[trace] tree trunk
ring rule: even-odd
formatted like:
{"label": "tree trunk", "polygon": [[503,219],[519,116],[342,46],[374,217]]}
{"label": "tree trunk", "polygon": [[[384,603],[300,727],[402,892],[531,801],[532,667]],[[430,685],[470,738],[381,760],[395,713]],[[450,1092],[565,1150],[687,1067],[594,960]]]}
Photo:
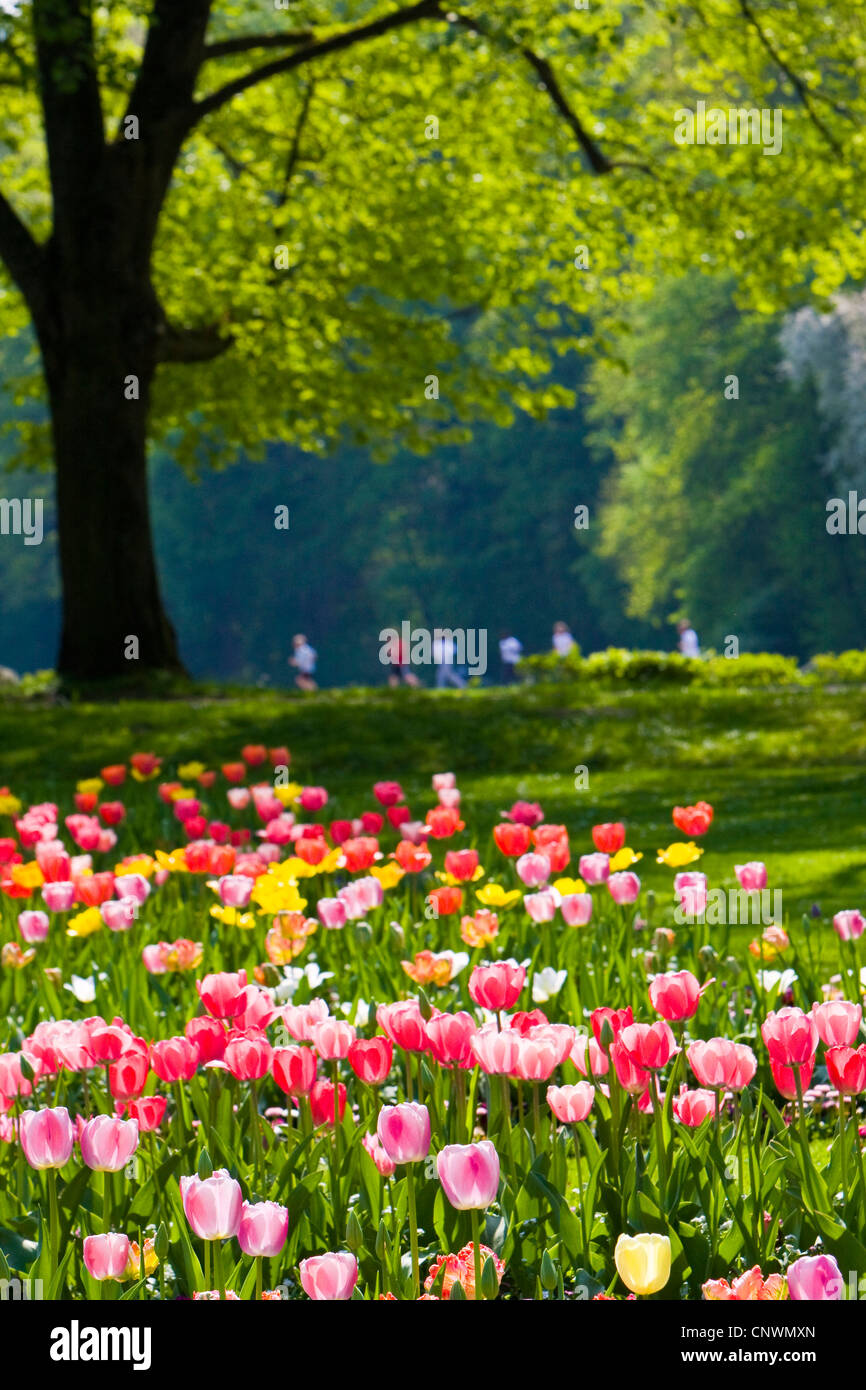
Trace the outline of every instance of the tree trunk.
{"label": "tree trunk", "polygon": [[[129,286],[103,285],[70,301],[63,292],[53,324],[62,331],[42,344],[52,417],[55,454],[59,553],[63,592],[63,614],[58,670],[65,677],[87,681],[133,674],[143,668],[182,673],[175,634],[162,604],[151,534],[146,458],[149,394],[156,365],[154,300],[148,291],[129,295]],[[137,388],[124,384],[135,375]]]}

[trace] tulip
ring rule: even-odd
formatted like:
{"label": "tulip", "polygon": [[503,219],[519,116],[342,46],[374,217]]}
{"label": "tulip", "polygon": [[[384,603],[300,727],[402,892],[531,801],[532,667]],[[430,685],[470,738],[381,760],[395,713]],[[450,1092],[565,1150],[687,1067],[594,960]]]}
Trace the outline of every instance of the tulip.
{"label": "tulip", "polygon": [[478,1006],[497,1013],[510,1008],[515,1003],[525,984],[526,974],[524,967],[508,961],[499,961],[494,964],[478,966],[473,971],[468,984],[470,996]]}
{"label": "tulip", "polygon": [[324,1061],[336,1061],[347,1057],[350,1048],[356,1037],[355,1028],[347,1022],[328,1018],[314,1025],[312,1040],[318,1054]]}
{"label": "tulip", "polygon": [[574,1085],[562,1086],[548,1086],[546,1096],[547,1102],[556,1118],[562,1123],[575,1124],[585,1120],[589,1114],[594,1100],[594,1088],[589,1082],[583,1081]]}
{"label": "tulip", "polygon": [[631,1095],[642,1095],[647,1089],[650,1083],[650,1073],[638,1066],[634,1058],[618,1041],[614,1041],[610,1046],[609,1052],[619,1084]]}
{"label": "tulip", "polygon": [[443,1013],[436,1014],[427,1024],[427,1032],[429,1043],[429,1049],[441,1066],[448,1068],[453,1067],[467,1068],[473,1066],[472,1040],[477,1031],[475,1020],[465,1011],[461,1011],[454,1015]]}
{"label": "tulip", "polygon": [[[328,1080],[322,1079],[314,1082],[309,1091],[309,1097],[313,1121],[316,1126],[326,1124],[334,1127],[335,1115],[334,1084]],[[345,1112],[347,1095],[346,1086],[339,1082],[337,1093],[337,1117],[341,1123]]]}
{"label": "tulip", "polygon": [[377,1134],[381,1144],[395,1164],[411,1164],[422,1161],[428,1156],[430,1145],[430,1117],[426,1106],[415,1101],[383,1107],[379,1113],[377,1124]]}
{"label": "tulip", "polygon": [[274,1049],[272,1061],[272,1072],[275,1082],[285,1093],[296,1097],[309,1094],[316,1080],[317,1058],[312,1048],[287,1046]]}
{"label": "tulip", "polygon": [[679,1051],[673,1034],[668,1024],[664,1021],[650,1025],[641,1023],[628,1025],[621,1030],[618,1036],[618,1044],[628,1052],[637,1066],[644,1070],[656,1070],[665,1066],[672,1056]]}
{"label": "tulip", "polygon": [[799,1066],[787,1066],[771,1058],[770,1067],[774,1082],[781,1095],[789,1100],[798,1099],[798,1086],[800,1092],[804,1092],[808,1087],[811,1081],[814,1069],[814,1055],[809,1060]]}
{"label": "tulip", "polygon": [[798,1008],[784,1008],[778,1012],[771,1011],[762,1025],[761,1032],[771,1060],[785,1066],[800,1065],[812,1061],[818,1044],[819,1035],[814,1020]]}
{"label": "tulip", "polygon": [[73,1148],[75,1133],[68,1111],[64,1106],[33,1111],[22,1111],[18,1121],[18,1135],[25,1158],[31,1167],[38,1170],[62,1168],[69,1160]]}
{"label": "tulip", "polygon": [[523,900],[525,909],[531,920],[537,923],[545,923],[553,920],[556,910],[556,898],[552,892],[546,891],[533,894],[525,895]]}
{"label": "tulip", "polygon": [[570,926],[580,926],[585,925],[590,921],[592,913],[592,898],[589,893],[582,894],[569,894],[562,897],[560,903],[560,908],[564,921]]}
{"label": "tulip", "polygon": [[139,1136],[138,1126],[135,1120],[126,1121],[106,1115],[99,1115],[84,1124],[79,1138],[82,1160],[92,1170],[107,1173],[121,1171],[138,1148]]}
{"label": "tulip", "polygon": [[357,1260],[353,1254],[347,1252],[329,1253],[308,1258],[300,1262],[299,1268],[301,1284],[307,1296],[316,1301],[345,1301],[351,1299],[358,1275]]}
{"label": "tulip", "polygon": [[76,895],[76,888],[74,883],[70,881],[64,882],[47,882],[43,884],[41,891],[44,902],[51,912],[64,912],[70,910],[74,903]]}
{"label": "tulip", "polygon": [[748,1085],[755,1073],[758,1061],[751,1049],[746,1044],[737,1044],[723,1038],[714,1038],[706,1041],[699,1040],[692,1043],[687,1050],[687,1060],[701,1086],[710,1089],[738,1091]]}
{"label": "tulip", "polygon": [[592,886],[607,882],[609,875],[609,855],[597,852],[592,854],[581,856],[579,863],[579,876],[587,885]]}
{"label": "tulip", "polygon": [[841,941],[850,941],[858,939],[863,933],[866,926],[866,919],[856,910],[843,910],[833,916],[833,925]]}
{"label": "tulip", "polygon": [[112,1098],[126,1102],[138,1096],[145,1087],[150,1068],[147,1054],[131,1051],[125,1053],[109,1067],[109,1085]]}
{"label": "tulip", "polygon": [[600,1045],[605,1045],[601,1036],[606,1023],[614,1038],[618,1036],[623,1027],[631,1025],[633,1021],[633,1015],[630,1007],[620,1010],[616,1010],[606,1007],[599,1007],[591,1013],[590,1020],[596,1042]]}
{"label": "tulip", "polygon": [[629,905],[637,901],[641,887],[640,879],[632,871],[616,872],[608,877],[607,884],[608,888],[615,902],[620,905]]}
{"label": "tulip", "polygon": [[506,822],[496,825],[493,829],[494,840],[498,849],[507,857],[518,858],[528,850],[531,837],[530,829],[527,824]]}
{"label": "tulip", "polygon": [[83,1259],[88,1272],[93,1278],[100,1282],[111,1279],[120,1281],[124,1278],[130,1252],[129,1238],[123,1233],[107,1233],[106,1234],[86,1236],[83,1242]]}
{"label": "tulip", "polygon": [[198,1050],[201,1065],[214,1060],[222,1060],[226,1044],[226,1031],[219,1021],[206,1015],[202,1015],[188,1021],[184,1029],[185,1038]]}
{"label": "tulip", "polygon": [[640,1296],[648,1296],[664,1288],[670,1276],[671,1264],[671,1246],[669,1237],[656,1233],[642,1233],[633,1237],[623,1233],[618,1238],[614,1253],[615,1264],[620,1277],[630,1291]]}
{"label": "tulip", "polygon": [[548,1080],[558,1064],[558,1050],[553,1040],[548,1037],[519,1037],[514,1073],[521,1081],[540,1082]]}
{"label": "tulip", "polygon": [[298,1042],[312,1042],[312,1032],[315,1024],[329,1015],[328,1005],[324,999],[314,999],[309,1004],[296,1006],[288,1005],[284,1006],[282,1013],[287,1032]]}
{"label": "tulip", "polygon": [[610,1063],[607,1053],[601,1048],[594,1038],[583,1034],[577,1036],[574,1040],[570,1055],[571,1060],[583,1076],[599,1076],[604,1075],[608,1072]]}
{"label": "tulip", "polygon": [[270,1200],[252,1204],[244,1200],[237,1232],[239,1245],[244,1254],[257,1258],[277,1256],[287,1241],[289,1221],[288,1208]]}
{"label": "tulip", "polygon": [[144,903],[150,894],[151,890],[149,883],[142,874],[134,874],[118,875],[114,881],[114,890],[118,897],[132,897],[140,906]]}
{"label": "tulip", "polygon": [[237,1080],[253,1082],[260,1080],[270,1072],[273,1055],[273,1049],[264,1034],[251,1028],[246,1035],[236,1036],[231,1034],[226,1045],[223,1059],[226,1067]]}
{"label": "tulip", "polygon": [[244,969],[236,974],[225,972],[206,975],[201,981],[196,981],[197,990],[204,1006],[212,1016],[223,1019],[233,1017],[242,1012],[245,1005],[245,993],[247,985],[247,975]]}
{"label": "tulip", "polygon": [[233,874],[221,877],[218,881],[218,891],[220,900],[224,905],[239,908],[245,908],[249,903],[255,881],[244,875]]}
{"label": "tulip", "polygon": [[431,784],[434,790],[439,791],[445,789],[451,789],[456,787],[456,775],[452,772],[445,772],[432,775]]}
{"label": "tulip", "polygon": [[140,1133],[153,1132],[158,1129],[164,1116],[167,1105],[166,1097],[153,1096],[151,1097],[139,1097],[130,1101],[128,1105],[129,1116],[137,1122]]}
{"label": "tulip", "polygon": [[190,1080],[196,1073],[200,1060],[200,1053],[196,1044],[190,1041],[185,1037],[179,1036],[172,1038],[158,1041],[151,1046],[149,1056],[150,1064],[157,1077],[167,1083],[173,1083]]}
{"label": "tulip", "polygon": [[859,1034],[862,1017],[862,1009],[860,1005],[844,1001],[829,1001],[824,1003],[813,1005],[810,1015],[819,1035],[820,1040],[829,1048],[843,1046],[852,1047]]}
{"label": "tulip", "polygon": [[833,1046],[828,1048],[825,1055],[829,1082],[844,1096],[856,1095],[866,1090],[866,1044],[855,1050],[848,1046]]}
{"label": "tulip", "polygon": [[437,1157],[437,1168],[439,1179],[450,1204],[457,1210],[484,1210],[495,1200],[499,1184],[500,1166],[498,1153],[490,1139],[467,1145],[449,1145],[442,1149]]}
{"label": "tulip", "polygon": [[328,794],[325,788],[311,786],[303,789],[298,798],[299,803],[303,810],[315,813],[326,805],[328,800]]}
{"label": "tulip", "polygon": [[597,850],[608,855],[614,855],[625,845],[626,831],[624,823],[603,823],[593,827],[591,831],[593,842]]}
{"label": "tulip", "polygon": [[747,891],[761,891],[766,888],[768,876],[766,866],[763,862],[750,860],[747,864],[734,866],[736,877],[742,888]]}
{"label": "tulip", "polygon": [[238,1234],[243,1208],[243,1199],[240,1184],[231,1177],[226,1169],[216,1169],[208,1179],[200,1179],[197,1175],[181,1177],[180,1184],[182,1202],[187,1221],[196,1235],[203,1240],[218,1241]]}
{"label": "tulip", "polygon": [[47,938],[49,930],[49,919],[46,913],[38,910],[25,910],[18,915],[17,922],[22,938],[26,944],[37,944],[42,942]]}
{"label": "tulip", "polygon": [[681,911],[686,917],[691,918],[699,917],[706,911],[708,895],[706,875],[698,871],[678,872],[674,879],[674,893]]}
{"label": "tulip", "polygon": [[363,1146],[382,1177],[390,1177],[396,1172],[396,1165],[379,1142],[376,1135],[365,1134],[362,1138]]}
{"label": "tulip", "polygon": [[409,1052],[421,1052],[427,1050],[428,1042],[425,1024],[416,999],[377,1007],[377,1021],[394,1044]]}
{"label": "tulip", "polygon": [[497,1030],[492,1025],[477,1031],[471,1039],[472,1053],[482,1070],[489,1075],[511,1075],[515,1071],[520,1043],[520,1035],[511,1029]]}
{"label": "tulip", "polygon": [[705,1089],[690,1090],[683,1084],[678,1095],[672,1098],[672,1110],[675,1120],[691,1128],[698,1128],[707,1118],[715,1116],[716,1096],[713,1091]]}
{"label": "tulip", "polygon": [[698,980],[691,972],[684,970],[679,972],[656,975],[649,986],[649,995],[653,1008],[667,1021],[681,1021],[692,1017],[696,1014],[700,1001],[702,990]]}
{"label": "tulip", "polygon": [[479,865],[479,857],[477,851],[472,849],[446,851],[445,857],[445,871],[461,882],[467,882],[472,880]]}
{"label": "tulip", "polygon": [[111,931],[120,932],[130,930],[136,918],[138,906],[137,900],[129,895],[118,900],[108,900],[100,906],[100,914],[104,923]]}
{"label": "tulip", "polygon": [[515,866],[517,874],[523,883],[529,887],[538,887],[546,884],[550,876],[551,870],[550,860],[542,853],[533,852],[525,854],[518,859]]}
{"label": "tulip", "polygon": [[356,1076],[367,1085],[376,1086],[382,1084],[390,1073],[393,1057],[393,1043],[389,1037],[376,1036],[370,1039],[355,1039],[350,1045],[346,1054],[350,1065]]}
{"label": "tulip", "polygon": [[789,1266],[787,1272],[787,1279],[789,1298],[795,1301],[841,1301],[843,1296],[844,1282],[842,1274],[836,1261],[831,1255],[821,1254],[813,1257],[802,1256]]}

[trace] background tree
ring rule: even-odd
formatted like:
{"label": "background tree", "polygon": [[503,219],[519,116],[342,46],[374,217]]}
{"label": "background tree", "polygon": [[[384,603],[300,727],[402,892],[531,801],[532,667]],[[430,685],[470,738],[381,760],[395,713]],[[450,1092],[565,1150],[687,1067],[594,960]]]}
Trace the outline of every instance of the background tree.
{"label": "background tree", "polygon": [[[560,0],[468,5],[457,12],[432,0],[402,6],[347,0],[328,17],[310,0],[276,12],[270,3],[156,0],[97,7],[88,0],[21,0],[1,22],[0,63],[6,117],[0,167],[0,250],[12,291],[4,294],[7,332],[31,319],[38,339],[53,440],[63,604],[59,669],[75,677],[101,677],[123,671],[125,638],[137,635],[144,666],[178,668],[177,644],[159,593],[150,527],[146,463],[148,439],[165,439],[187,464],[279,437],[318,452],[339,439],[381,447],[399,440],[424,452],[459,439],[478,416],[508,424],[516,407],[540,412],[567,399],[544,380],[552,352],[581,346],[581,312],[611,297],[632,295],[666,264],[738,262],[745,288],[764,306],[774,306],[810,278],[823,296],[865,268],[857,195],[863,98],[855,83],[863,46],[856,16],[842,3],[624,3],[585,13]],[[768,159],[757,146],[679,147],[672,143],[674,108],[710,91],[718,105],[784,106],[784,154]],[[577,241],[591,248],[587,271],[573,265]],[[41,448],[38,427],[25,432],[31,456]],[[439,398],[424,395],[429,377],[439,377]]]}

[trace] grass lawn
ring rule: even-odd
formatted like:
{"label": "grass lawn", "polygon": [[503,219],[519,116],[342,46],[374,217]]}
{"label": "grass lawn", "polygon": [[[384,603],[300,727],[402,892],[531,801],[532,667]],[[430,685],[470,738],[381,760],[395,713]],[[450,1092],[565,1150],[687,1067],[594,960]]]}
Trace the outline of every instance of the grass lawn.
{"label": "grass lawn", "polygon": [[[0,781],[25,799],[70,798],[73,782],[140,749],[163,755],[166,775],[174,775],[177,762],[195,756],[214,766],[237,755],[243,743],[289,744],[296,779],[329,787],[327,819],[356,814],[373,804],[369,789],[376,779],[400,779],[418,816],[431,804],[430,773],[446,769],[457,772],[469,833],[485,848],[490,827],[516,797],[541,802],[548,820],[567,824],[578,853],[590,847],[589,827],[601,820],[625,819],[629,844],[644,855],[637,872],[667,900],[672,871],[655,863],[655,849],[682,837],[670,820],[671,806],[707,799],[717,810],[700,865],[713,886],[736,886],[732,865],[755,857],[768,863],[771,887],[783,888],[786,918],[794,921],[817,900],[826,916],[842,907],[863,906],[866,874],[866,689],[680,689],[602,690],[542,683],[531,687],[454,692],[349,689],[306,696],[293,692],[201,691],[189,697],[41,706],[14,701],[0,703]],[[577,767],[587,768],[588,786],[575,789]],[[218,815],[223,793],[210,793]]]}

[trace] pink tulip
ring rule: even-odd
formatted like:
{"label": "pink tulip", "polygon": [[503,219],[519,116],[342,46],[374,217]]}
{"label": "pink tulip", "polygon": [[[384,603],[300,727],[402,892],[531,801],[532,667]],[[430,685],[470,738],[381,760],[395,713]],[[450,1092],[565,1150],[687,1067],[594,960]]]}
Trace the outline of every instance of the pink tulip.
{"label": "pink tulip", "polygon": [[672,1107],[674,1119],[690,1128],[697,1128],[709,1117],[715,1115],[716,1097],[713,1091],[706,1089],[689,1090],[684,1084],[678,1096],[673,1097]]}
{"label": "pink tulip", "polygon": [[70,910],[74,904],[76,893],[75,885],[70,881],[64,882],[49,882],[42,885],[41,894],[46,905],[51,912],[64,912]]}
{"label": "pink tulip", "polygon": [[798,1008],[784,1008],[777,1012],[771,1011],[762,1025],[761,1032],[771,1060],[785,1066],[802,1065],[812,1060],[818,1045],[819,1036],[814,1020]]}
{"label": "pink tulip", "polygon": [[442,788],[438,790],[438,796],[439,804],[445,807],[455,808],[459,807],[461,800],[461,794],[459,790],[455,788]]}
{"label": "pink tulip", "polygon": [[347,1057],[350,1048],[356,1037],[356,1029],[346,1021],[328,1018],[314,1025],[312,1032],[312,1041],[318,1055],[325,1061],[335,1061]]}
{"label": "pink tulip", "polygon": [[713,1038],[705,1041],[701,1040],[693,1042],[687,1049],[687,1059],[700,1085],[705,1088],[738,1091],[748,1085],[756,1071],[757,1060],[750,1047],[744,1044],[738,1044],[723,1038]]}
{"label": "pink tulip", "polygon": [[829,1001],[824,1003],[813,1005],[810,1015],[817,1030],[820,1039],[826,1047],[843,1046],[853,1046],[859,1034],[862,1017],[862,1009],[860,1005],[844,1001]]}
{"label": "pink tulip", "polygon": [[789,1266],[786,1274],[789,1298],[795,1301],[841,1301],[843,1296],[844,1282],[842,1274],[836,1261],[831,1255],[823,1254],[812,1257],[802,1256]]}
{"label": "pink tulip", "polygon": [[385,1106],[380,1110],[377,1122],[377,1132],[380,1143],[395,1164],[405,1164],[423,1161],[429,1153],[431,1128],[429,1113],[425,1105],[413,1101],[393,1106]]}
{"label": "pink tulip", "polygon": [[592,886],[607,882],[609,875],[609,855],[599,852],[580,856],[579,865],[579,876],[587,885]]}
{"label": "pink tulip", "polygon": [[255,881],[245,875],[233,874],[225,875],[218,880],[218,891],[220,900],[224,905],[236,908],[245,908],[250,900]]}
{"label": "pink tulip", "polygon": [[205,1240],[221,1240],[238,1234],[242,1214],[243,1202],[241,1187],[225,1169],[216,1169],[210,1178],[202,1180],[197,1175],[181,1177],[180,1182],[182,1202],[188,1223],[196,1235]]}
{"label": "pink tulip", "polygon": [[689,918],[699,917],[706,911],[707,903],[707,879],[705,874],[695,871],[675,874],[674,883],[674,893],[681,911]]}
{"label": "pink tulip", "polygon": [[46,913],[38,910],[25,910],[18,915],[17,924],[23,940],[28,944],[37,944],[42,942],[47,938],[49,930],[49,919]]}
{"label": "pink tulip", "polygon": [[80,1134],[80,1145],[82,1159],[86,1166],[95,1171],[106,1172],[117,1172],[123,1169],[138,1147],[139,1137],[138,1125],[135,1120],[126,1121],[107,1115],[99,1115],[85,1123]]}
{"label": "pink tulip", "polygon": [[166,953],[163,943],[146,945],[142,950],[142,963],[149,974],[159,975],[167,973]]}
{"label": "pink tulip", "polygon": [[379,1142],[377,1135],[364,1134],[362,1138],[362,1144],[381,1176],[386,1177],[393,1175],[396,1170],[396,1165]]}
{"label": "pink tulip", "polygon": [[589,1082],[583,1081],[576,1084],[561,1087],[549,1086],[546,1094],[548,1104],[556,1118],[562,1123],[575,1124],[585,1120],[589,1114],[594,1100],[594,1088]]}
{"label": "pink tulip", "polygon": [[72,1153],[75,1133],[68,1111],[64,1106],[33,1111],[24,1111],[19,1115],[18,1128],[19,1140],[28,1164],[34,1169],[62,1168],[69,1160]]}
{"label": "pink tulip", "polygon": [[316,812],[326,805],[328,800],[328,794],[325,788],[319,787],[305,787],[298,798],[299,804],[305,811]]}
{"label": "pink tulip", "polygon": [[556,1065],[560,1065],[570,1056],[575,1038],[575,1030],[571,1025],[563,1024],[545,1023],[534,1026],[523,1034],[535,1040],[544,1040],[554,1047],[556,1058]]}
{"label": "pink tulip", "polygon": [[115,877],[115,892],[118,897],[132,897],[139,905],[143,904],[151,893],[150,885],[145,877],[140,874],[126,874]]}
{"label": "pink tulip", "polygon": [[766,888],[768,878],[766,866],[762,861],[750,861],[743,865],[734,865],[735,874],[742,889],[749,891],[760,891]]}
{"label": "pink tulip", "polygon": [[288,1034],[298,1042],[311,1042],[315,1025],[329,1014],[327,1001],[318,998],[305,1005],[285,1005],[281,1014]]}
{"label": "pink tulip", "polygon": [[649,986],[649,995],[653,1007],[666,1021],[680,1021],[693,1017],[697,1011],[703,991],[697,979],[691,972],[683,970],[679,972],[656,975]]}
{"label": "pink tulip", "polygon": [[123,1280],[130,1253],[130,1240],[124,1233],[111,1233],[87,1236],[83,1242],[83,1257],[85,1265],[91,1277],[101,1282],[110,1279]]}
{"label": "pink tulip", "polygon": [[610,1058],[613,1063],[617,1081],[630,1095],[641,1095],[647,1090],[650,1080],[650,1072],[639,1067],[630,1053],[617,1040],[610,1044]]}
{"label": "pink tulip", "polygon": [[542,923],[552,921],[556,911],[556,899],[553,893],[548,891],[525,895],[523,901],[525,909],[531,920],[537,923]]}
{"label": "pink tulip", "polygon": [[520,1042],[520,1034],[510,1029],[499,1031],[493,1025],[488,1025],[475,1033],[471,1041],[472,1052],[482,1070],[489,1075],[512,1075],[515,1069]]}
{"label": "pink tulip", "polygon": [[667,1023],[663,1021],[651,1025],[642,1023],[628,1025],[620,1031],[618,1042],[632,1057],[636,1065],[644,1070],[655,1070],[664,1067],[673,1055],[679,1051],[673,1034]]}
{"label": "pink tulip", "polygon": [[448,1201],[457,1210],[480,1210],[489,1206],[496,1198],[499,1183],[500,1167],[498,1154],[491,1140],[484,1140],[478,1143],[466,1145],[449,1145],[442,1149],[437,1157],[437,1169],[439,1178]]}
{"label": "pink tulip", "polygon": [[432,775],[432,786],[437,792],[444,789],[448,789],[456,787],[456,775],[452,772],[445,772]]}
{"label": "pink tulip", "polygon": [[426,1027],[430,1051],[440,1065],[447,1068],[454,1066],[465,1068],[474,1066],[471,1042],[477,1031],[476,1023],[468,1012],[462,1010],[456,1014],[438,1013],[429,1020]]}
{"label": "pink tulip", "polygon": [[615,902],[620,905],[629,905],[637,901],[641,887],[640,879],[632,871],[612,873],[607,881],[609,890]]}
{"label": "pink tulip", "polygon": [[232,787],[227,790],[226,795],[228,803],[233,809],[238,810],[244,809],[248,806],[251,799],[251,794],[249,789],[245,787]]}
{"label": "pink tulip", "polygon": [[316,906],[317,915],[322,926],[328,929],[342,928],[345,924],[347,919],[347,912],[346,903],[338,898],[320,898]]}
{"label": "pink tulip", "polygon": [[513,1075],[524,1081],[540,1082],[548,1080],[557,1066],[557,1048],[552,1040],[544,1037],[536,1038],[528,1036],[519,1038],[516,1061]]}
{"label": "pink tulip", "polygon": [[199,1047],[185,1035],[157,1041],[151,1046],[149,1056],[150,1064],[155,1074],[161,1080],[171,1084],[181,1081],[188,1081],[195,1075],[201,1060]]}
{"label": "pink tulip", "polygon": [[244,969],[235,974],[228,972],[209,974],[195,984],[202,1002],[209,1013],[216,1018],[232,1018],[242,1011],[245,1006],[245,993],[247,985],[247,975]]}
{"label": "pink tulip", "polygon": [[244,1200],[237,1233],[239,1245],[244,1254],[253,1257],[274,1257],[281,1251],[287,1239],[289,1222],[288,1208],[270,1200],[252,1204]]}
{"label": "pink tulip", "polygon": [[530,852],[517,859],[515,866],[517,873],[524,885],[531,887],[539,887],[547,883],[551,871],[550,860],[542,853]]}
{"label": "pink tulip", "polygon": [[471,974],[468,985],[469,994],[475,1004],[492,1012],[498,1012],[511,1008],[521,993],[526,981],[525,967],[509,961],[498,961],[494,964],[477,966]]}
{"label": "pink tulip", "polygon": [[866,927],[866,921],[858,910],[844,910],[835,914],[833,918],[833,926],[842,941],[849,941],[859,939]]}
{"label": "pink tulip", "polygon": [[421,1015],[417,1000],[413,999],[392,1004],[378,1005],[376,1017],[379,1025],[394,1044],[405,1051],[420,1052],[427,1050],[428,1042],[425,1023]]}
{"label": "pink tulip", "polygon": [[345,1301],[351,1299],[358,1275],[357,1261],[354,1255],[347,1252],[329,1253],[311,1257],[300,1262],[299,1269],[302,1287],[309,1297],[316,1301]]}
{"label": "pink tulip", "polygon": [[109,900],[102,904],[99,910],[104,923],[112,932],[121,932],[129,930],[132,926],[136,918],[138,903],[136,899],[130,896],[126,896],[119,900]]}
{"label": "pink tulip", "polygon": [[567,925],[574,927],[585,925],[590,921],[592,913],[592,896],[587,893],[566,895],[561,898],[560,905],[562,916]]}
{"label": "pink tulip", "polygon": [[594,1037],[582,1034],[575,1037],[570,1056],[571,1060],[583,1076],[599,1076],[604,1075],[608,1072],[610,1063],[606,1051],[598,1045]]}
{"label": "pink tulip", "polygon": [[229,1036],[222,1059],[230,1073],[238,1080],[251,1082],[260,1080],[269,1073],[273,1058],[273,1049],[264,1034],[255,1029],[249,1029],[246,1034],[233,1031]]}

